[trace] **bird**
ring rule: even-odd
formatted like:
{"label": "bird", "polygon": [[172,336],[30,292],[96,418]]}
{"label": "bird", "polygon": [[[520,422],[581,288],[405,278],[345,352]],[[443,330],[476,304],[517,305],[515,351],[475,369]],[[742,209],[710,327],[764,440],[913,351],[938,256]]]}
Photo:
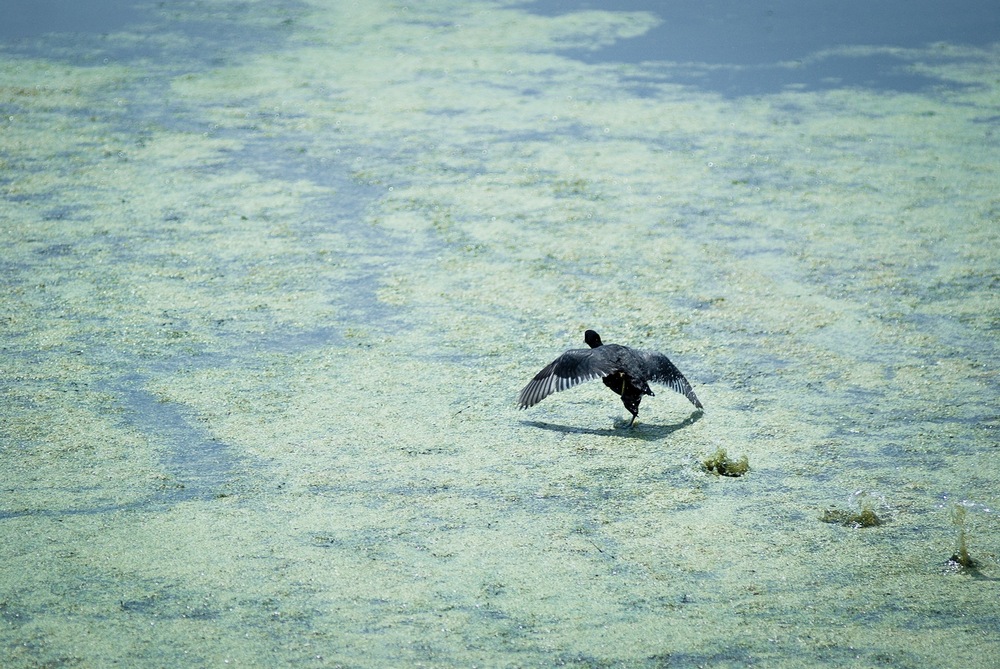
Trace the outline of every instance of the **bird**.
{"label": "bird", "polygon": [[621,401],[632,416],[628,428],[632,427],[638,414],[639,405],[644,395],[655,396],[649,386],[648,381],[660,383],[683,395],[697,408],[704,409],[688,381],[676,366],[663,353],[643,351],[616,344],[604,344],[596,331],[588,329],[584,334],[584,340],[590,349],[569,349],[542,369],[518,394],[519,409],[527,409],[553,393],[565,390],[587,381],[600,378],[605,385],[621,397]]}

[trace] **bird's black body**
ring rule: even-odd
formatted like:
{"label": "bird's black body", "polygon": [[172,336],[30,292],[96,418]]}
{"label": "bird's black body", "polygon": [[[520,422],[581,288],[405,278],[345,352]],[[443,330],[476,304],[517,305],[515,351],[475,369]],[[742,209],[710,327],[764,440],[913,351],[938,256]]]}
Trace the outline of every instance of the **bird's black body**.
{"label": "bird's black body", "polygon": [[599,334],[592,330],[586,330],[585,341],[591,348],[587,349],[573,349],[565,352],[539,372],[522,390],[518,398],[519,407],[523,409],[533,406],[552,393],[567,389],[580,383],[598,378],[609,388],[620,396],[625,407],[632,415],[631,427],[637,417],[639,405],[643,395],[654,396],[648,381],[661,383],[686,396],[697,408],[703,408],[686,378],[666,356],[659,353],[642,351],[615,344],[603,344]]}

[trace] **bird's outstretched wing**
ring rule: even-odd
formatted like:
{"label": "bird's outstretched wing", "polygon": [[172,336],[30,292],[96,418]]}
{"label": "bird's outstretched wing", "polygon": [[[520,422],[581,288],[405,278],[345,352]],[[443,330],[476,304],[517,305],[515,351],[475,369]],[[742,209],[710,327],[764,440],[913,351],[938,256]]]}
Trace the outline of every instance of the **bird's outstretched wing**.
{"label": "bird's outstretched wing", "polygon": [[568,389],[581,383],[606,376],[613,372],[613,365],[603,356],[594,354],[601,349],[574,349],[565,352],[544,368],[522,389],[518,397],[519,408],[523,409],[533,406],[551,394]]}
{"label": "bird's outstretched wing", "polygon": [[645,367],[647,379],[651,381],[663,384],[686,397],[696,408],[704,408],[701,404],[688,381],[675,365],[663,354],[656,352],[636,351]]}

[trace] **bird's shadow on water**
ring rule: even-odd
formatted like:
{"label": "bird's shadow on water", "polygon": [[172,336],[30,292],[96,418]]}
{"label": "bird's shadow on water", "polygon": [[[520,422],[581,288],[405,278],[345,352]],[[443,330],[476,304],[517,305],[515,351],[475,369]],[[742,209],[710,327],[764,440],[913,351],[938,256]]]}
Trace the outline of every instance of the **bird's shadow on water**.
{"label": "bird's shadow on water", "polygon": [[700,409],[696,409],[684,420],[678,423],[663,425],[648,424],[637,421],[632,427],[628,427],[628,421],[624,420],[610,428],[598,429],[588,428],[535,421],[521,421],[522,425],[568,434],[588,434],[598,436],[613,436],[638,439],[646,441],[656,441],[667,437],[678,430],[691,426],[703,417],[704,411]]}

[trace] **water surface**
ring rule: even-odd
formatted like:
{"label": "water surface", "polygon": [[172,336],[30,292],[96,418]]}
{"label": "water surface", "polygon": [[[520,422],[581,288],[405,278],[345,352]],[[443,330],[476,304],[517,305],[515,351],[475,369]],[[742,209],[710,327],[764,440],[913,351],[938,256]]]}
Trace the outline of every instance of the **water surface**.
{"label": "water surface", "polygon": [[[0,55],[0,326],[3,330],[0,417],[0,638],[9,667],[218,665],[397,666],[988,666],[999,652],[997,477],[1000,296],[997,44],[957,13],[918,25],[901,14],[862,22],[827,20],[828,6],[773,5],[774,14],[743,22],[742,4],[705,9],[511,2],[130,4],[103,23],[6,32]],[[579,346],[589,326],[608,341],[665,351],[691,380],[707,411],[664,388],[645,400],[633,430],[619,401],[598,383],[581,386],[519,413],[513,401],[526,380],[564,349]],[[751,464],[742,478],[716,477],[702,464],[720,449]],[[718,49],[658,38],[663,34],[717,35]],[[869,510],[882,521],[872,528],[826,521]],[[948,564],[963,540],[975,566]],[[764,29],[760,51],[739,47]]]}

